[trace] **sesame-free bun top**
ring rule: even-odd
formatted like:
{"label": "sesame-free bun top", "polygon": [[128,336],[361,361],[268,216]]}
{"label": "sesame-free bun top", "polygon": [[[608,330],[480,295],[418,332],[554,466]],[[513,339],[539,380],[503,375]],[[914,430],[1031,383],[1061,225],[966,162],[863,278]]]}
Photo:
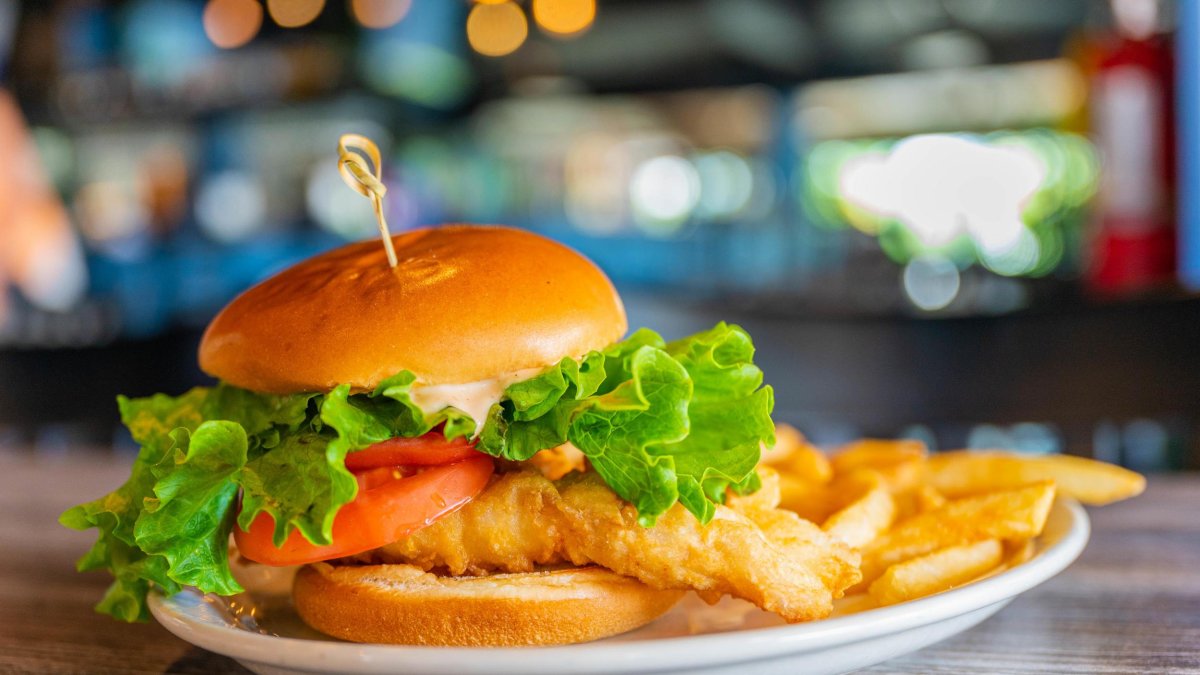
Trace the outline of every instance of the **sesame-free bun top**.
{"label": "sesame-free bun top", "polygon": [[372,239],[332,250],[290,267],[239,295],[208,325],[199,349],[200,366],[206,373],[240,387],[264,393],[326,391],[346,382],[356,390],[372,390],[380,381],[404,369],[413,372],[420,382],[431,384],[470,383],[547,365],[605,347],[621,338],[627,327],[623,304],[609,280],[592,262],[565,246],[529,232],[511,228],[455,225],[413,231],[392,237],[399,265],[390,269],[382,242]]}

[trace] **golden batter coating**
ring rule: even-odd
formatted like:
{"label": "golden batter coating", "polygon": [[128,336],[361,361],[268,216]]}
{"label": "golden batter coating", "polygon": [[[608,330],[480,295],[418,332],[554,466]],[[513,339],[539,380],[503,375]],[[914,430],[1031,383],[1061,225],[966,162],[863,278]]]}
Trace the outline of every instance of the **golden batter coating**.
{"label": "golden batter coating", "polygon": [[439,569],[454,575],[533,571],[538,566],[568,563],[575,565],[596,564],[659,589],[695,590],[710,601],[727,594],[749,601],[792,622],[823,618],[832,611],[832,600],[859,580],[857,553],[793,513],[777,509],[778,489],[768,475],[763,491],[753,497],[732,499],[729,506],[718,506],[715,518],[704,526],[678,503],[649,528],[638,525],[635,508],[622,500],[594,473],[574,473],[554,482],[535,471],[523,470],[500,475],[486,490],[464,508],[405,539],[357,557],[360,562],[413,564],[426,570]]}

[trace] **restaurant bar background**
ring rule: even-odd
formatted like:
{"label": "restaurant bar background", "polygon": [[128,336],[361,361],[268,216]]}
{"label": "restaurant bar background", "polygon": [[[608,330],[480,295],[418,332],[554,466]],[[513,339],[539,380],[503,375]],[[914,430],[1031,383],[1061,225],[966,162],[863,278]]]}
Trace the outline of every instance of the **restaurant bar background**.
{"label": "restaurant bar background", "polygon": [[1200,467],[1200,216],[1196,154],[1200,147],[1200,13],[1196,3],[1147,0],[500,0],[177,0],[0,2],[0,452],[132,452],[132,442],[116,422],[115,396],[181,391],[210,381],[195,366],[195,347],[209,318],[236,293],[305,256],[376,234],[370,203],[343,186],[336,167],[336,138],[353,130],[380,143],[392,231],[448,222],[506,223],[564,241],[599,262],[625,296],[632,322],[676,337],[729,317],[749,329],[777,400],[776,415],[827,448],[864,435],[920,438],[936,449],[965,447],[1089,455],[1145,471]]}

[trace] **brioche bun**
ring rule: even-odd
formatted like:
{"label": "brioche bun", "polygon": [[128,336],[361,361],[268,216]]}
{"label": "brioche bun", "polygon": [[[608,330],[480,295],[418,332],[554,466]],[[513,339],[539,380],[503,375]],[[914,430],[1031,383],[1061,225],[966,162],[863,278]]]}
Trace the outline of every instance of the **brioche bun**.
{"label": "brioche bun", "polygon": [[653,589],[639,581],[596,566],[520,574],[500,574],[478,577],[442,577],[408,565],[336,566],[318,562],[300,569],[294,582],[293,599],[299,615],[312,628],[335,637],[358,642],[447,646],[519,646],[568,644],[598,639],[635,629],[661,616],[682,597],[683,591]]}
{"label": "brioche bun", "polygon": [[382,379],[408,369],[426,384],[471,383],[530,368],[543,367],[605,347],[621,338],[627,327],[624,308],[612,284],[594,264],[567,247],[527,231],[502,227],[442,226],[393,236],[399,266],[390,269],[382,243],[374,240],[347,245],[299,263],[244,292],[218,314],[205,332],[199,351],[199,364],[206,373],[242,388],[265,393],[325,391],[347,382],[357,391],[373,389]]}

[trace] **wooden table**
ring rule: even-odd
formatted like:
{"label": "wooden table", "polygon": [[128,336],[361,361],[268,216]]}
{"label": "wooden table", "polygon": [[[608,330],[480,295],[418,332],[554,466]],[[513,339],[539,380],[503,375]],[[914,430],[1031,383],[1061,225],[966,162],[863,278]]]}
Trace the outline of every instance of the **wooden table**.
{"label": "wooden table", "polygon": [[[999,614],[969,632],[905,658],[876,667],[869,672],[936,673],[1129,673],[1200,672],[1200,475],[1152,477],[1147,494],[1130,502],[1093,510],[1094,537],[1080,560],[1059,577],[1017,599]],[[89,547],[93,534],[68,531],[56,524],[56,516],[70,504],[102,494],[123,481],[129,461],[97,453],[36,460],[23,453],[0,454],[0,672],[157,673],[247,672],[234,662],[184,643],[155,624],[126,625],[93,613],[92,608],[109,581],[102,573],[75,574],[72,562]]]}

